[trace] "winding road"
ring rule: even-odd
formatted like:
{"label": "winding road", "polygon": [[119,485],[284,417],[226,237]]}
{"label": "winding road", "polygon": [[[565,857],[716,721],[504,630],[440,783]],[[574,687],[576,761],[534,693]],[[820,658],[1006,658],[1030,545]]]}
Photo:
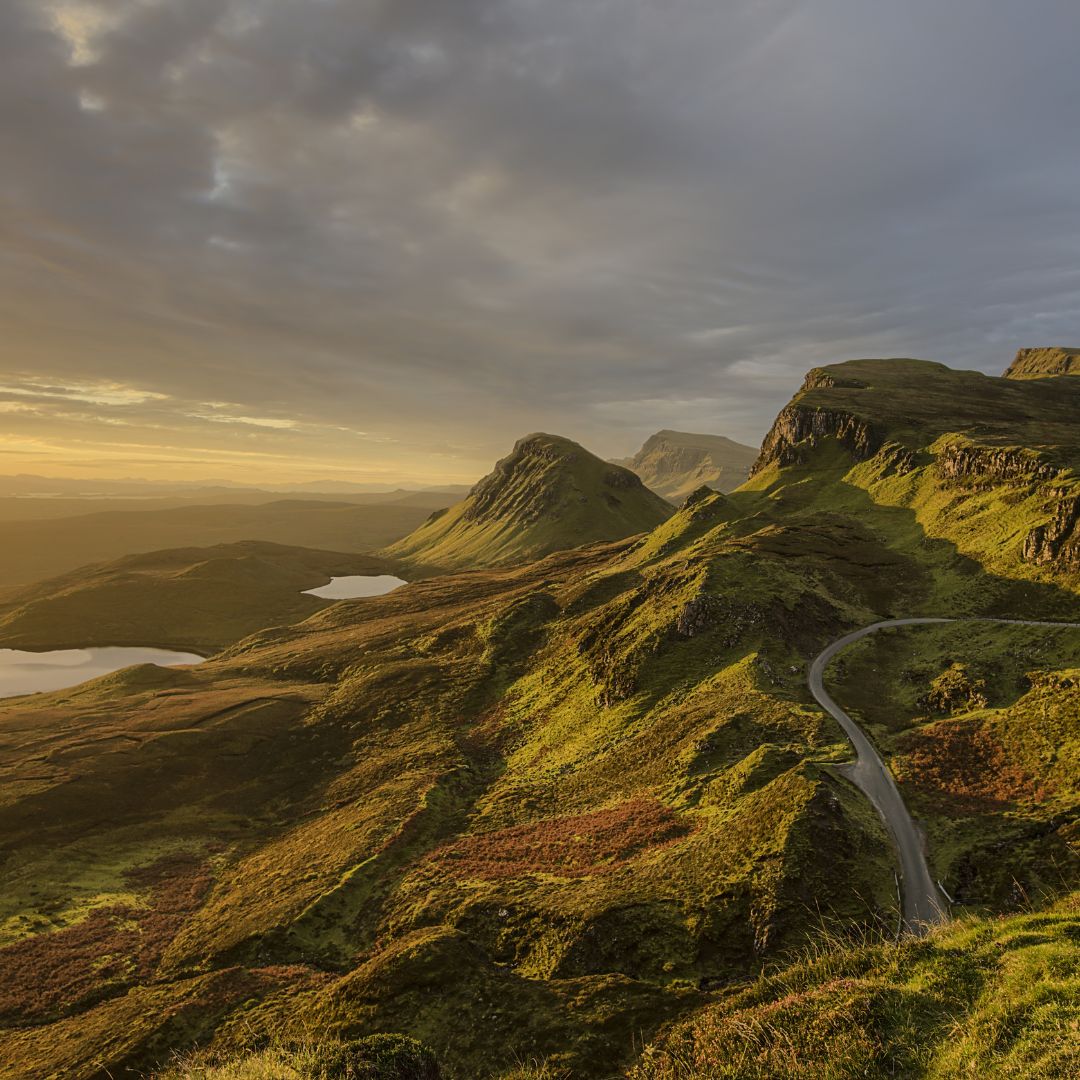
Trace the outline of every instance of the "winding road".
{"label": "winding road", "polygon": [[982,622],[1040,627],[1080,627],[1080,623],[1036,621],[996,618],[907,618],[879,621],[848,634],[827,646],[811,664],[808,677],[810,691],[818,703],[837,720],[848,736],[856,751],[856,761],[839,767],[868,798],[882,818],[899,854],[902,888],[902,921],[909,934],[921,935],[934,925],[948,919],[948,905],[940,889],[931,876],[924,852],[923,840],[899,792],[894,779],[864,731],[832,698],[824,688],[823,675],[830,661],[847,646],[882,629],[904,626],[964,622]]}

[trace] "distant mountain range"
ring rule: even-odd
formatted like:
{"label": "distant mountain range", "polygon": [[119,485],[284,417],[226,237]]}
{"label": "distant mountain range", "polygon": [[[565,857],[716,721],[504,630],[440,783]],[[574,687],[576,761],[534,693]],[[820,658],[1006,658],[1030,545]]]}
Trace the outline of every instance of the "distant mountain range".
{"label": "distant mountain range", "polygon": [[469,485],[418,485],[365,483],[337,480],[324,480],[292,483],[268,481],[260,486],[213,478],[190,481],[163,481],[138,478],[112,478],[94,479],[43,476],[32,474],[0,475],[0,496],[30,497],[141,498],[182,497],[186,499],[210,497],[250,495],[278,497],[283,493],[302,495],[363,495],[391,497],[419,492],[434,492],[459,495],[469,491]]}
{"label": "distant mountain range", "polygon": [[680,503],[693,491],[703,486],[724,492],[731,491],[745,481],[758,454],[758,450],[719,435],[697,434],[667,430],[661,430],[649,438],[634,456],[613,462],[634,471],[648,487],[673,503]]}
{"label": "distant mountain range", "polygon": [[509,455],[498,462],[493,472],[478,483],[464,500],[444,511],[436,511],[421,527],[385,550],[387,556],[439,567],[490,566],[538,558],[551,552],[594,542],[616,540],[654,528],[671,514],[672,508],[628,469],[604,461],[569,439],[537,432],[518,441]]}

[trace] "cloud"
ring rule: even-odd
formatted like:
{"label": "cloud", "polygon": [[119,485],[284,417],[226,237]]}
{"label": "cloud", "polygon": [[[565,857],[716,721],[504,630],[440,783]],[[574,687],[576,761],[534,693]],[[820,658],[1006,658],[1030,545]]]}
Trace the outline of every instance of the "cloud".
{"label": "cloud", "polygon": [[238,416],[223,414],[212,414],[201,416],[197,414],[189,414],[212,422],[219,423],[237,424],[283,430],[289,430],[298,427],[297,421],[283,418]]}
{"label": "cloud", "polygon": [[35,382],[31,378],[15,383],[0,383],[0,398],[9,395],[47,400],[53,399],[109,406],[120,406],[139,405],[151,401],[166,400],[167,395],[148,390],[113,383],[91,382],[82,382],[69,385],[58,385]]}
{"label": "cloud", "polygon": [[[12,0],[0,7],[0,283],[6,326],[0,378],[21,400],[82,402],[116,433],[170,430],[230,452],[252,442],[300,468],[423,469],[422,447],[454,446],[463,480],[480,472],[521,432],[562,430],[609,454],[625,453],[654,428],[694,426],[754,442],[811,365],[858,355],[918,355],[997,373],[1019,345],[1080,341],[1080,146],[1074,136],[1080,77],[1073,54],[1080,14],[1072,0],[861,3],[857,0],[672,1],[472,0],[189,0]],[[94,417],[77,416],[71,436],[88,437]]]}

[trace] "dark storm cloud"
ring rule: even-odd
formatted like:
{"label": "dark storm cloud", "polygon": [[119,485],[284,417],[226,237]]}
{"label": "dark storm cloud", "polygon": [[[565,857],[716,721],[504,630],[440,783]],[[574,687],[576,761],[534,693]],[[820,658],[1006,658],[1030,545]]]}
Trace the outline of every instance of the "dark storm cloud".
{"label": "dark storm cloud", "polygon": [[1017,345],[1077,342],[1080,289],[1080,70],[1074,60],[1080,12],[1073,0],[871,2],[566,0],[16,0],[0,6],[0,140],[6,373],[43,384],[104,383],[160,395],[123,405],[144,423],[219,428],[200,402],[231,402],[229,416],[265,421],[266,438],[345,428],[406,444],[442,445],[478,463],[529,428],[559,429],[614,454],[659,426],[711,430],[755,440],[810,365],[857,355],[918,355],[999,372]]}

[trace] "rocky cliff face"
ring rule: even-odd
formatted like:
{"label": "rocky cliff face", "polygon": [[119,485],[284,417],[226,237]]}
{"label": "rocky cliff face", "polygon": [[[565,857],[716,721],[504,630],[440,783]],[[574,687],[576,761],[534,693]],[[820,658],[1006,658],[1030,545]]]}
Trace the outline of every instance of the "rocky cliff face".
{"label": "rocky cliff face", "polygon": [[1056,564],[1060,569],[1074,570],[1080,568],[1080,495],[1075,486],[1069,483],[1069,471],[1045,460],[1037,452],[1017,447],[992,447],[972,445],[947,445],[937,456],[934,468],[943,481],[963,484],[967,487],[982,491],[1003,487],[1020,490],[1045,501],[1053,508],[1050,520],[1032,529],[1024,539],[1020,555],[1025,561],[1039,565]]}
{"label": "rocky cliff face", "polygon": [[1055,479],[1062,470],[1057,466],[1041,458],[1037,453],[1018,447],[996,447],[972,445],[948,444],[937,456],[936,467],[940,475],[946,480],[965,480],[986,486],[1002,483],[1040,483]]}
{"label": "rocky cliff face", "polygon": [[1080,375],[1080,349],[1060,347],[1019,349],[1011,366],[1006,370],[1004,377],[1012,379],[1024,379],[1043,378],[1064,375]]}
{"label": "rocky cliff face", "polygon": [[[821,438],[833,437],[860,461],[873,456],[882,445],[883,439],[867,421],[844,411],[825,408],[814,408],[795,403],[781,411],[765,440],[758,458],[751,471],[752,477],[773,463],[783,466],[801,463]],[[823,384],[819,382],[812,388],[820,388]]]}
{"label": "rocky cliff face", "polygon": [[[771,466],[814,465],[816,448],[824,440],[835,441],[849,452],[854,462],[873,461],[855,483],[875,484],[890,477],[911,476],[909,484],[892,488],[882,497],[920,506],[928,533],[952,540],[959,550],[1002,566],[1037,565],[1071,582],[1080,568],[1080,449],[1077,420],[1080,415],[1080,380],[1065,378],[1043,383],[1036,377],[1080,373],[1080,349],[1022,349],[1009,373],[1011,381],[909,359],[851,361],[809,372],[799,393],[779,414],[764,443],[752,476]],[[1004,515],[1008,517],[1008,552],[990,539],[989,520]]]}
{"label": "rocky cliff face", "polygon": [[1056,564],[1063,569],[1080,570],[1080,495],[1073,489],[1056,489],[1051,493],[1057,497],[1057,508],[1051,521],[1032,530],[1024,541],[1022,555],[1024,559],[1037,565]]}

